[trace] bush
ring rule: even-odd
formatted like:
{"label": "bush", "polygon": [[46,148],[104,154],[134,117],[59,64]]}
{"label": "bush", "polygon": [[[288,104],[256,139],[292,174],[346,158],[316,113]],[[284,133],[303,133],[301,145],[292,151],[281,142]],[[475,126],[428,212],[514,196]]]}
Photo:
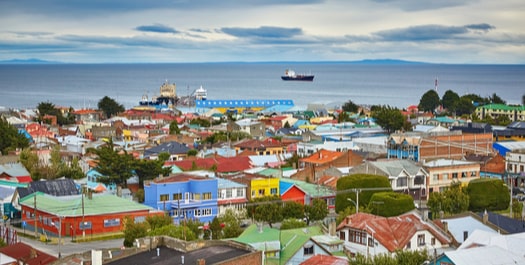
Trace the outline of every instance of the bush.
{"label": "bush", "polygon": [[510,203],[510,198],[509,191],[507,187],[503,181],[499,179],[493,179],[485,178],[470,181],[467,188],[467,192],[470,198],[469,209],[474,212],[480,212],[485,210],[489,211],[493,211],[504,210],[508,208]]}
{"label": "bush", "polygon": [[386,217],[397,216],[412,210],[415,208],[413,199],[410,195],[393,192],[378,192],[373,195],[368,206],[372,214],[378,215]]}
{"label": "bush", "polygon": [[[356,193],[351,191],[351,189],[368,188],[383,188],[391,190],[391,186],[389,181],[387,177],[377,175],[365,174],[353,174],[348,176],[340,178],[337,182],[336,208],[336,212],[342,211],[348,207],[354,205],[347,199],[350,199],[356,202]],[[377,191],[361,191],[359,194],[359,205],[368,205],[370,199],[374,193],[380,192],[384,192],[384,190]]]}

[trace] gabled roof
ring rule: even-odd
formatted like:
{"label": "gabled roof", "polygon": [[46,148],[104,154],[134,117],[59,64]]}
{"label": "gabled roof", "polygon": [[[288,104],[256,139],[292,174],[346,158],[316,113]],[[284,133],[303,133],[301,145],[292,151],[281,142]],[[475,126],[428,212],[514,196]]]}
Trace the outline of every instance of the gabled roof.
{"label": "gabled roof", "polygon": [[74,181],[71,179],[64,178],[64,179],[51,180],[47,181],[36,181],[31,183],[25,188],[20,188],[22,187],[16,188],[20,198],[24,198],[26,196],[35,192],[40,192],[54,196],[60,196],[79,195],[80,193]]}
{"label": "gabled roof", "polygon": [[365,231],[369,234],[375,233],[374,234],[375,239],[391,252],[401,249],[404,249],[416,232],[425,230],[432,234],[433,236],[443,244],[449,244],[452,242],[448,235],[446,234],[431,223],[425,222],[416,214],[411,212],[395,217],[388,217],[388,218],[360,212],[346,217],[337,227],[337,231],[347,228],[355,229]]}
{"label": "gabled roof", "polygon": [[372,161],[368,163],[370,163],[382,171],[390,176],[398,176],[403,170],[412,176],[414,176],[422,170],[425,170],[420,166],[418,166],[415,162],[408,160],[394,159],[396,160],[390,160]]}
{"label": "gabled roof", "polygon": [[299,160],[302,162],[314,164],[322,164],[329,163],[339,158],[344,155],[344,153],[335,151],[331,151],[323,149],[307,157]]}
{"label": "gabled roof", "polygon": [[238,156],[236,157],[217,157],[197,159],[188,159],[176,161],[167,161],[164,165],[175,165],[183,170],[188,171],[192,170],[195,166],[200,169],[211,169],[216,164],[216,172],[220,173],[233,172],[239,172],[248,169],[252,167],[251,162],[249,157]]}
{"label": "gabled roof", "polygon": [[173,141],[169,142],[163,143],[159,145],[145,150],[144,152],[144,156],[147,157],[153,155],[157,155],[161,153],[169,153],[170,155],[175,154],[187,154],[190,149],[184,144]]}
{"label": "gabled roof", "polygon": [[519,254],[521,255],[516,254],[497,246],[487,246],[483,247],[477,247],[469,249],[465,249],[447,252],[444,255],[455,265],[475,265],[480,264],[503,265],[525,265],[525,259],[522,255],[523,253]]}
{"label": "gabled roof", "polygon": [[11,164],[6,164],[0,165],[0,174],[5,173],[10,176],[13,177],[21,177],[30,176],[30,174],[24,166],[20,163],[15,163]]}
{"label": "gabled roof", "polygon": [[299,264],[302,265],[347,265],[349,264],[348,260],[347,260],[343,258],[326,255],[323,255],[317,254],[305,261]]}
{"label": "gabled roof", "polygon": [[27,265],[42,265],[49,264],[57,260],[57,258],[53,256],[49,255],[30,246],[24,243],[20,242],[15,244],[5,246],[0,248],[0,252],[8,256],[17,260],[22,261]]}
{"label": "gabled roof", "polygon": [[287,183],[294,185],[310,197],[314,198],[325,197],[335,196],[335,192],[327,187],[315,184],[309,183],[306,182],[301,180],[291,179],[282,178],[281,177],[280,182]]}

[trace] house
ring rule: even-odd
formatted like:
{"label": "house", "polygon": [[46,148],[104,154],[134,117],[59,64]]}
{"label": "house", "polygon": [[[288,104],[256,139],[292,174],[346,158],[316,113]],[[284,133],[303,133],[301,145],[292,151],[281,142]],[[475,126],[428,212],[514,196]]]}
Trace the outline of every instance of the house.
{"label": "house", "polygon": [[348,265],[349,263],[347,259],[340,257],[324,255],[320,254],[317,254],[300,263],[299,265]]}
{"label": "house", "polygon": [[30,183],[32,180],[30,174],[24,166],[20,163],[8,163],[10,164],[6,164],[0,165],[0,179],[3,180],[20,183]]}
{"label": "house", "polygon": [[392,187],[393,191],[408,194],[412,196],[414,200],[426,200],[428,195],[428,185],[427,181],[429,174],[421,165],[416,164],[416,162],[409,160],[395,160],[388,160],[366,161],[361,165],[354,167],[350,170],[351,174],[361,173],[362,174],[367,174],[380,175],[388,178]]}
{"label": "house", "polygon": [[105,184],[99,181],[99,178],[105,177],[103,175],[98,172],[95,168],[91,168],[93,169],[88,170],[86,174],[86,183],[85,181],[86,188],[91,190],[95,192],[103,192],[107,191],[111,192],[116,190],[118,188],[117,187],[116,183],[111,183]]}
{"label": "house", "polygon": [[303,205],[311,205],[314,199],[320,199],[325,201],[327,205],[328,209],[335,209],[335,191],[325,186],[309,183],[304,181],[291,179],[281,178],[279,181],[280,196],[282,201],[294,201],[299,203]]}
{"label": "house", "polygon": [[153,180],[144,182],[144,204],[167,213],[172,217],[175,223],[179,223],[184,219],[197,219],[202,222],[211,222],[214,217],[218,215],[218,181],[216,178],[204,177],[189,173],[178,173],[180,174],[171,175],[167,177],[160,177]]}
{"label": "house", "polygon": [[342,167],[347,168],[355,166],[361,164],[363,160],[362,156],[352,151],[341,152],[325,150],[323,149],[307,157],[299,159],[299,168],[302,169],[295,174],[292,178],[297,179],[305,180],[309,179],[310,181],[316,183],[324,175],[321,173],[328,169],[333,167],[337,168]]}
{"label": "house", "polygon": [[454,182],[460,182],[464,185],[466,185],[472,180],[480,178],[480,163],[461,160],[447,159],[438,159],[423,164],[424,169],[428,172],[428,189],[429,193],[434,192],[439,192],[448,187]]}
{"label": "house", "polygon": [[485,155],[469,154],[465,156],[465,161],[478,162],[480,165],[480,177],[483,178],[485,177],[502,179],[503,180],[505,176],[505,158],[499,154]]}
{"label": "house", "polygon": [[45,181],[38,181],[32,182],[27,185],[23,187],[17,187],[11,198],[11,206],[13,210],[12,214],[14,218],[15,217],[20,218],[22,207],[20,203],[21,199],[36,192],[39,192],[53,196],[59,197],[63,197],[68,196],[77,195],[81,194],[74,181],[71,179],[62,178],[64,179],[60,179]]}
{"label": "house", "polygon": [[233,122],[232,127],[232,131],[238,131],[247,133],[253,137],[253,138],[260,139],[265,136],[265,125],[261,122],[256,120],[248,119],[244,119]]}
{"label": "house", "polygon": [[499,234],[512,234],[525,233],[525,226],[523,221],[518,219],[511,218],[507,216],[492,212],[481,212],[476,214],[481,218],[482,218],[483,222],[489,225],[495,226]]}
{"label": "house", "polygon": [[184,144],[179,143],[174,141],[170,142],[167,142],[151,148],[144,150],[144,157],[153,160],[158,159],[159,154],[164,153],[168,153],[170,156],[169,160],[174,161],[178,160],[182,160],[186,157],[188,152],[190,149]]}
{"label": "house", "polygon": [[486,133],[464,134],[459,131],[453,131],[433,134],[412,133],[414,132],[391,134],[387,142],[387,158],[408,159],[416,161],[426,161],[440,158],[461,159],[468,153],[481,154],[490,154],[493,152],[492,147],[493,142],[492,133]]}
{"label": "house", "polygon": [[102,118],[102,112],[98,110],[90,109],[79,109],[81,110],[76,110],[72,112],[69,113],[74,116],[76,121],[81,124],[94,123],[100,122]]}
{"label": "house", "polygon": [[484,118],[489,117],[494,120],[498,119],[500,116],[504,116],[508,118],[511,122],[520,121],[525,121],[525,106],[511,106],[504,104],[487,104],[489,105],[484,105],[476,108],[475,113],[479,118],[481,120],[486,119]]}
{"label": "house", "polygon": [[471,236],[463,242],[457,250],[445,252],[442,256],[436,258],[436,264],[466,265],[475,264],[525,264],[525,233],[514,234],[510,235],[503,235],[498,233],[479,230],[474,230]]}
{"label": "house", "polygon": [[218,184],[218,201],[217,199],[218,207],[218,211],[217,215],[223,214],[226,210],[230,209],[236,212],[239,212],[245,208],[248,201],[246,197],[247,195],[247,186],[244,184],[221,178],[217,178]]}
{"label": "house", "polygon": [[114,195],[98,194],[92,193],[59,197],[46,194],[38,191],[20,199],[22,222],[26,231],[35,231],[35,236],[54,237],[69,236],[74,237],[83,237],[91,235],[113,233],[120,233],[124,226],[124,217],[130,217],[136,222],[144,222],[148,216],[155,215],[163,215],[164,213],[148,206],[124,199]]}
{"label": "house", "polygon": [[517,141],[521,141],[525,140],[525,121],[515,121],[510,124],[506,127],[501,129],[495,130],[493,130],[494,137],[496,142],[501,141],[511,141],[509,140]]}
{"label": "house", "polygon": [[247,199],[250,200],[260,197],[269,196],[279,196],[279,179],[277,178],[266,176],[259,174],[241,173],[221,177],[243,184],[247,186]]}
{"label": "house", "polygon": [[242,152],[246,150],[254,152],[259,155],[263,155],[278,154],[284,153],[285,149],[281,143],[277,140],[271,138],[265,139],[267,140],[248,139],[234,145],[236,151]]}
{"label": "house", "polygon": [[491,124],[485,123],[468,122],[465,124],[461,124],[453,126],[449,129],[454,130],[458,130],[463,132],[464,133],[484,133],[493,132]]}
{"label": "house", "polygon": [[461,245],[465,241],[472,235],[474,231],[479,230],[493,233],[497,233],[500,231],[499,227],[489,222],[488,221],[488,213],[486,213],[482,216],[478,216],[477,214],[470,212],[465,213],[461,214],[436,220],[434,222],[441,225],[445,231],[449,233],[453,237],[454,241],[457,245]]}
{"label": "house", "polygon": [[[273,264],[277,265],[286,264],[297,264],[319,254],[333,256],[332,252],[314,240],[314,237],[324,235],[320,226],[311,226],[303,228],[280,230],[274,228],[264,227],[260,225],[252,224],[237,238],[231,240],[250,245],[255,249],[263,252],[265,260],[265,264]],[[332,240],[342,246],[342,242],[335,237]]]}
{"label": "house", "polygon": [[44,265],[51,264],[57,260],[57,257],[50,255],[22,242],[17,243],[12,245],[8,245],[0,248],[0,260],[2,265],[24,264],[25,265]]}
{"label": "house", "polygon": [[519,149],[521,150],[511,151],[507,152],[505,158],[505,166],[506,172],[508,176],[513,179],[513,185],[514,187],[518,186],[523,187],[525,184],[525,149]]}
{"label": "house", "polygon": [[174,161],[166,161],[164,166],[170,166],[174,165],[185,171],[190,171],[199,169],[202,170],[210,170],[215,172],[219,174],[229,174],[241,172],[248,169],[252,168],[251,161],[249,157],[245,156],[225,157],[215,156],[214,157],[204,158],[196,158],[194,159],[190,158],[182,160]]}
{"label": "house", "polygon": [[336,230],[339,234],[339,238],[344,241],[345,247],[345,251],[350,255],[360,254],[366,256],[375,256],[381,254],[391,254],[398,250],[416,250],[447,249],[452,242],[451,237],[437,226],[430,222],[424,220],[416,213],[413,211],[398,216],[390,217],[383,217],[361,212],[348,216],[338,225]]}
{"label": "house", "polygon": [[9,186],[0,185],[0,213],[2,217],[2,221],[4,222],[8,219],[12,219],[18,217],[19,217],[19,211],[18,211],[13,207],[12,200],[13,196],[15,193],[15,187]]}

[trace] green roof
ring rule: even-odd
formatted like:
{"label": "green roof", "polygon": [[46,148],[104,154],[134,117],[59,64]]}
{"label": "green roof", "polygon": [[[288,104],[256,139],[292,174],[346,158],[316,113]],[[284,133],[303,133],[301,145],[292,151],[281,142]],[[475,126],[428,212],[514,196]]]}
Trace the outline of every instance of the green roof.
{"label": "green roof", "polygon": [[[69,217],[82,216],[82,195],[63,196],[59,197],[53,196],[40,192],[36,192],[21,199],[20,204],[25,206],[34,207],[35,200],[34,198],[36,195],[36,205],[37,209],[46,212],[56,215]],[[157,211],[156,209],[136,202],[113,195],[101,194],[93,194],[91,199],[84,195],[84,216],[139,211]]]}
{"label": "green roof", "polygon": [[487,104],[489,105],[484,105],[477,108],[489,109],[510,111],[519,110],[524,110],[525,108],[525,106],[524,105],[520,106],[511,106],[504,104]]}
{"label": "green roof", "polygon": [[258,250],[271,251],[279,251],[279,247],[283,246],[280,252],[280,258],[274,257],[276,258],[271,257],[267,258],[267,264],[286,264],[303,246],[307,242],[314,236],[324,235],[320,226],[313,226],[302,228],[280,230],[264,226],[261,231],[255,224],[251,224],[238,238],[232,240],[250,245]]}

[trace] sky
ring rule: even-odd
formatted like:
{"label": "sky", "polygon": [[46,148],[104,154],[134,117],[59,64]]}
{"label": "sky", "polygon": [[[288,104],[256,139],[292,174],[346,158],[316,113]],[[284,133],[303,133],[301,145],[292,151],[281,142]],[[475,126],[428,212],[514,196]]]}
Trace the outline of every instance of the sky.
{"label": "sky", "polygon": [[367,59],[395,59],[435,63],[474,64],[525,64],[525,0],[519,0],[266,0],[0,0],[0,60],[31,59],[73,63],[173,63],[196,62],[268,62],[291,61],[305,62],[322,61],[355,61]]}

